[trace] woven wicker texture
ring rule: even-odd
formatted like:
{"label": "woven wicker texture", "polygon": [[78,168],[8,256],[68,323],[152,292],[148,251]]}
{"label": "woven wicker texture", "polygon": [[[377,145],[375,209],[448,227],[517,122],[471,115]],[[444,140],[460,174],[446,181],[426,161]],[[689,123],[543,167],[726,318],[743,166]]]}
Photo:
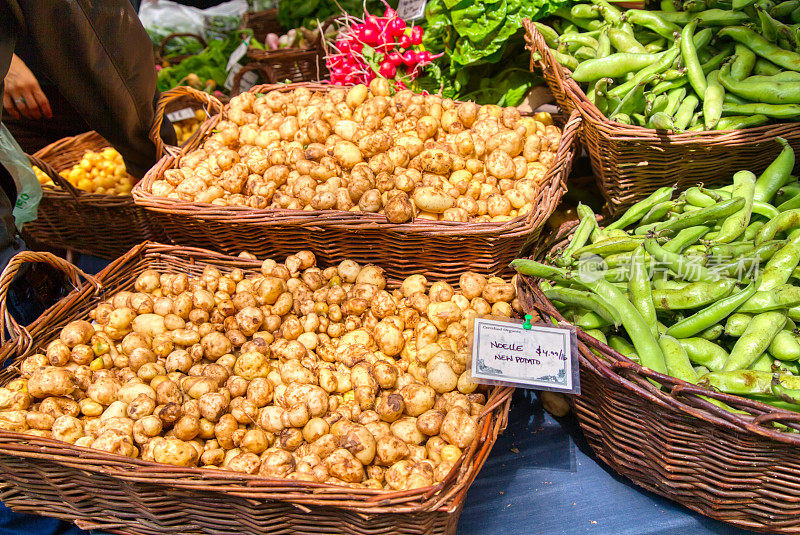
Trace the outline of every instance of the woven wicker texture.
{"label": "woven wicker texture", "polygon": [[88,132],[77,136],[64,138],[45,147],[28,159],[50,177],[57,187],[43,187],[43,195],[39,207],[37,220],[26,224],[24,230],[36,241],[53,248],[68,249],[108,259],[115,259],[143,240],[164,239],[163,232],[153,217],[135,204],[131,196],[110,195],[85,192],[70,185],[58,172],[68,169],[80,161],[87,151],[99,151],[111,145],[96,132]]}
{"label": "woven wicker texture", "polygon": [[595,177],[612,214],[617,213],[661,187],[676,185],[683,190],[701,180],[710,185],[730,183],[732,175],[743,168],[760,174],[782,149],[773,139],[777,136],[785,138],[796,151],[800,150],[800,123],[787,123],[768,125],[740,130],[697,132],[672,134],[636,126],[627,125],[608,120],[593,103],[588,100],[585,93],[571,77],[570,71],[557,63],[541,35],[530,21],[525,19],[526,39],[530,50],[542,57],[538,62],[532,54],[531,69],[538,66],[561,109],[568,113],[578,109],[585,122],[582,132],[582,138],[588,151]]}
{"label": "woven wicker texture", "polygon": [[325,62],[326,50],[324,35],[327,30],[339,17],[333,16],[326,20],[321,26],[317,40],[304,48],[290,48],[274,50],[265,50],[249,47],[247,54],[250,62],[246,65],[235,75],[231,92],[232,96],[240,93],[239,88],[242,76],[247,72],[256,71],[264,84],[272,84],[288,82],[313,82],[325,79],[328,73]]}
{"label": "woven wicker texture", "polygon": [[[432,487],[397,492],[347,488],[333,485],[267,478],[226,471],[176,467],[113,455],[52,440],[0,430],[0,500],[13,509],[76,521],[83,527],[129,534],[156,535],[165,533],[202,534],[242,533],[256,535],[287,533],[311,534],[326,533],[371,534],[387,533],[432,534],[454,534],[466,492],[488,456],[497,436],[505,428],[513,388],[493,388],[478,424],[479,433],[443,482]],[[205,265],[214,265],[225,273],[237,267],[247,272],[257,272],[262,262],[231,257],[195,248],[182,248],[147,242],[134,248],[48,310],[26,329],[7,322],[17,339],[0,347],[0,358],[17,363],[52,339],[67,322],[83,317],[105,297],[117,291],[132,288],[136,277],[145,269],[201,274]],[[82,273],[50,254],[26,252],[15,257],[0,277],[0,297],[4,298],[15,273],[25,262],[48,262],[76,279]],[[15,376],[13,365],[0,373],[0,383],[5,384]]]}
{"label": "woven wicker texture", "polygon": [[[556,161],[541,182],[534,208],[529,214],[504,223],[466,223],[415,221],[403,224],[390,224],[383,214],[333,211],[306,211],[223,207],[156,197],[149,190],[166,170],[177,167],[178,159],[174,152],[162,158],[134,189],[133,194],[137,204],[151,212],[164,227],[168,237],[175,243],[202,247],[235,255],[247,251],[256,255],[284,257],[299,249],[309,249],[327,264],[348,259],[385,265],[389,279],[397,280],[421,272],[430,278],[455,282],[464,271],[471,270],[491,274],[506,272],[510,261],[536,241],[547,218],[551,215],[564,192],[576,149],[576,135],[581,119],[576,113],[566,124],[556,156]],[[313,90],[325,90],[331,86],[317,84],[292,84],[281,86],[256,86],[250,91],[265,92],[272,90],[290,91],[298,87],[307,87]],[[221,117],[213,117],[201,127],[209,132]],[[188,152],[198,145],[191,143],[182,150]],[[167,92],[162,101],[172,98]]]}
{"label": "woven wicker texture", "polygon": [[242,17],[240,28],[245,29],[251,29],[255,38],[260,42],[264,42],[267,34],[271,33],[282,34],[282,29],[278,21],[278,8],[274,9],[255,12],[246,12]]}
{"label": "woven wicker texture", "polygon": [[[800,533],[800,489],[800,434],[782,431],[772,426],[776,422],[800,431],[800,414],[775,408],[752,400],[703,388],[644,368],[578,329],[581,393],[572,400],[581,427],[595,454],[615,470],[646,489],[676,501],[707,516],[749,529],[781,533]],[[568,323],[529,277],[520,277],[517,289],[524,311],[537,317]],[[703,398],[713,398],[745,413],[739,415],[722,409]],[[658,389],[650,380],[660,383],[664,388]]]}

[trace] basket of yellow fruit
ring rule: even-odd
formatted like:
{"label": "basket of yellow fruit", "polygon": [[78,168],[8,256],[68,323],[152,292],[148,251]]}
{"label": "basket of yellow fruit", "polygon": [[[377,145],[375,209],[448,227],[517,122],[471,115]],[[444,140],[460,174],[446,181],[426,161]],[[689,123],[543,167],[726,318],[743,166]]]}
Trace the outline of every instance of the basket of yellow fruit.
{"label": "basket of yellow fruit", "polygon": [[130,193],[136,180],[126,172],[122,156],[103,138],[95,132],[88,132],[77,136],[65,138],[49,145],[29,157],[43,190],[37,220],[25,225],[25,233],[40,244],[59,249],[66,249],[114,260],[141,241],[164,239],[163,231],[146,211],[136,206]]}
{"label": "basket of yellow fruit", "polygon": [[165,110],[166,117],[171,122],[176,133],[177,141],[178,146],[182,147],[189,142],[198,130],[200,125],[209,117],[209,112],[213,114],[221,112],[221,106],[212,108],[208,111],[204,108],[206,104],[190,96],[182,96],[171,101],[166,105]]}

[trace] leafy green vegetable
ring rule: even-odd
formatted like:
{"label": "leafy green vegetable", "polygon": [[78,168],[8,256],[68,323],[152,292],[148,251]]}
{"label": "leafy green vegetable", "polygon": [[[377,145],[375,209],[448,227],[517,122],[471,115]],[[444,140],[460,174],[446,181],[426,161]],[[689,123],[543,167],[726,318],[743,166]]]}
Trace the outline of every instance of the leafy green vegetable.
{"label": "leafy green vegetable", "polygon": [[524,48],[523,18],[535,20],[547,16],[570,0],[429,0],[426,6],[426,31],[424,37],[424,46],[433,52],[445,52],[440,65],[429,69],[429,76],[420,80],[420,87],[439,92],[451,98],[470,99],[483,104],[490,103],[511,106],[518,105],[532,86],[540,80],[528,70],[529,53]]}
{"label": "leafy green vegetable", "polygon": [[[303,27],[312,28],[316,27],[317,21],[323,22],[330,17],[343,12],[361,18],[364,14],[364,3],[360,0],[297,0],[293,1],[283,1],[278,4],[278,22],[285,28],[296,28]],[[383,0],[366,0],[366,8],[369,13],[380,16],[384,14],[385,6]],[[393,8],[397,8],[398,0],[388,0],[388,4]]]}

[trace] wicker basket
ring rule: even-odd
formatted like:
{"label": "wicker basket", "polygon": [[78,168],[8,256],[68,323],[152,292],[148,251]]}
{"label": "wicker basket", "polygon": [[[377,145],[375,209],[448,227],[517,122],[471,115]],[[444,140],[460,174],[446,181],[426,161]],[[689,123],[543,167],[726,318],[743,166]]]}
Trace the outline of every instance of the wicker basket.
{"label": "wicker basket", "polygon": [[180,37],[191,37],[198,41],[203,49],[207,48],[207,44],[204,38],[200,35],[192,33],[173,33],[164,37],[155,55],[155,61],[156,65],[162,65],[166,61],[173,65],[178,63],[187,58],[192,56],[192,54],[176,55],[166,55],[166,47],[170,40]]}
{"label": "wicker basket", "polygon": [[585,93],[571,77],[570,71],[557,63],[543,37],[527,18],[524,23],[529,48],[540,56],[540,60],[531,57],[531,69],[538,66],[560,107],[568,113],[578,109],[586,123],[581,134],[589,153],[593,170],[611,213],[616,213],[648,195],[660,187],[676,185],[683,189],[695,184],[699,177],[708,184],[729,183],[734,173],[742,169],[748,169],[758,173],[767,167],[780,151],[781,147],[773,140],[777,135],[785,138],[796,151],[800,150],[800,123],[787,123],[768,125],[740,130],[696,132],[671,134],[642,127],[628,125],[608,120],[593,103],[588,100]]}
{"label": "wicker basket", "polygon": [[[673,500],[706,516],[748,529],[781,533],[800,533],[800,434],[778,430],[771,425],[777,422],[800,432],[800,413],[783,410],[745,398],[706,389],[653,371],[643,367],[578,329],[581,394],[572,400],[583,433],[597,456],[618,472],[650,491]],[[517,289],[524,311],[540,318],[567,322],[530,277],[519,277]],[[746,414],[732,414],[703,398],[714,398]],[[663,385],[663,390],[656,387],[650,380]]]}
{"label": "wicker basket", "polygon": [[[140,535],[241,533],[255,535],[287,533],[309,534],[330,533],[385,533],[454,534],[467,490],[485,461],[497,437],[505,427],[513,388],[494,388],[490,394],[479,424],[479,433],[446,479],[433,487],[398,492],[347,488],[333,485],[267,478],[226,471],[168,466],[110,454],[57,441],[0,430],[0,498],[6,506],[21,512],[30,512],[74,521],[84,528]],[[46,344],[69,321],[87,316],[88,311],[113,292],[132,289],[136,276],[146,269],[201,275],[204,265],[214,265],[224,273],[238,267],[247,272],[257,272],[262,262],[226,256],[194,248],[182,248],[147,242],[136,247],[110,265],[95,278],[87,276],[63,260],[47,253],[24,252],[15,257],[0,277],[0,303],[5,304],[5,296],[14,275],[24,262],[46,262],[68,273],[78,288],[50,309],[27,329],[18,326],[2,307],[0,312],[17,339],[0,347],[0,359],[17,363]],[[14,378],[13,365],[0,374],[2,385]],[[83,285],[77,280],[79,275],[89,279]]]}
{"label": "wicker basket", "polygon": [[259,74],[263,84],[272,84],[283,83],[287,81],[295,83],[302,82],[313,82],[326,79],[328,72],[325,62],[326,50],[325,33],[331,25],[335,23],[339,16],[332,16],[321,25],[318,38],[315,42],[304,48],[289,48],[273,50],[263,50],[249,47],[247,55],[250,60],[234,77],[231,94],[236,96],[240,92],[239,87],[242,76],[247,72],[254,71]]}
{"label": "wicker basket", "polygon": [[[505,223],[457,223],[416,220],[406,224],[390,224],[384,215],[358,212],[257,209],[238,207],[221,207],[157,197],[150,192],[151,185],[167,170],[177,166],[177,156],[171,154],[161,160],[134,189],[133,195],[138,205],[150,211],[164,227],[168,237],[176,243],[203,247],[235,255],[245,250],[259,256],[288,254],[298,249],[311,249],[323,262],[332,263],[348,258],[386,265],[388,277],[398,280],[417,272],[433,278],[455,282],[466,269],[496,275],[507,270],[508,263],[537,239],[546,220],[555,208],[566,189],[566,181],[575,153],[576,132],[581,119],[576,113],[566,124],[555,162],[541,183],[535,208],[530,214]],[[271,90],[290,91],[300,86],[315,90],[325,90],[331,86],[316,84],[293,84],[277,86],[257,86],[251,91],[266,92]],[[204,126],[210,132],[220,119],[219,115],[210,119]],[[189,144],[183,151],[191,150],[197,145]]]}
{"label": "wicker basket", "polygon": [[115,259],[143,240],[164,238],[164,234],[154,217],[136,205],[130,195],[116,195],[89,193],[76,188],[57,173],[70,168],[80,161],[87,151],[99,151],[111,145],[96,132],[88,132],[77,136],[65,138],[49,145],[29,157],[30,161],[50,177],[56,186],[43,187],[43,195],[39,206],[37,219],[25,225],[24,232],[41,244],[58,249],[67,249],[108,259]]}
{"label": "wicker basket", "polygon": [[251,29],[255,38],[260,42],[264,42],[267,34],[271,33],[282,34],[282,28],[278,21],[278,8],[274,9],[254,12],[247,12],[242,16],[240,28],[245,29]]}

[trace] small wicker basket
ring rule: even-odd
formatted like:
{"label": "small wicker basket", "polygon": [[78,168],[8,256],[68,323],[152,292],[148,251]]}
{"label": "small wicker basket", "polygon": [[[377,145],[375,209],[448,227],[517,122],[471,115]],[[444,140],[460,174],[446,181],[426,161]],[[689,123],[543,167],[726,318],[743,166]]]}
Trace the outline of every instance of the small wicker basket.
{"label": "small wicker basket", "polygon": [[166,61],[174,65],[187,58],[192,56],[192,54],[176,55],[170,55],[166,54],[166,47],[170,40],[180,37],[189,37],[197,40],[201,46],[201,50],[207,48],[207,43],[204,38],[200,35],[192,33],[172,33],[164,37],[155,55],[155,61],[156,65],[162,65]]}
{"label": "small wicker basket", "polygon": [[[573,398],[574,409],[585,436],[597,456],[622,475],[650,491],[673,500],[706,516],[748,529],[776,533],[800,533],[800,518],[797,507],[800,494],[800,413],[783,410],[746,398],[711,390],[664,375],[643,367],[578,329],[581,394]],[[546,321],[568,322],[540,290],[535,279],[521,275],[518,279],[517,290],[524,312]],[[744,413],[735,414],[712,404],[709,399],[718,400]],[[779,430],[772,425],[780,423],[793,431]]]}
{"label": "small wicker basket", "polygon": [[246,72],[254,71],[260,75],[263,84],[274,84],[287,82],[314,82],[325,79],[328,73],[325,61],[327,49],[324,35],[331,25],[335,23],[339,16],[332,16],[321,25],[318,37],[316,41],[303,48],[289,48],[273,50],[263,50],[249,47],[247,55],[250,60],[234,77],[231,94],[235,96],[240,92],[239,88],[242,77]]}
{"label": "small wicker basket", "polygon": [[282,33],[282,28],[278,21],[278,8],[254,12],[247,12],[242,16],[240,28],[245,29],[251,29],[255,38],[259,41],[264,42],[266,35],[270,33],[278,34]]}
{"label": "small wicker basket", "polygon": [[71,250],[108,259],[115,259],[143,240],[164,238],[164,234],[154,217],[136,205],[131,195],[116,195],[89,193],[74,187],[58,173],[70,168],[80,161],[87,151],[99,151],[111,145],[96,132],[88,132],[77,136],[64,138],[45,147],[28,158],[54,181],[55,187],[44,187],[37,219],[25,225],[24,232],[37,242],[53,248]]}
{"label": "small wicker basket", "polygon": [[757,173],[766,168],[780,151],[780,145],[773,140],[778,136],[785,138],[796,151],[800,150],[800,123],[783,123],[738,130],[693,132],[668,134],[662,131],[624,124],[608,120],[572,78],[569,70],[558,64],[541,35],[527,18],[524,23],[527,32],[526,39],[532,52],[531,69],[538,66],[561,109],[568,113],[578,109],[585,122],[582,134],[598,184],[612,214],[616,213],[648,195],[660,187],[676,185],[683,189],[695,184],[699,176],[707,184],[729,183],[734,173],[742,169],[748,169]]}
{"label": "small wicker basket", "polygon": [[[323,262],[332,263],[348,258],[385,265],[388,277],[398,280],[415,273],[455,283],[464,271],[473,270],[488,274],[507,273],[509,262],[536,241],[547,218],[551,215],[566,189],[566,182],[576,150],[576,133],[582,119],[575,113],[565,126],[554,164],[541,182],[534,208],[529,214],[504,223],[460,223],[417,220],[403,224],[390,224],[384,215],[358,212],[257,209],[241,207],[223,207],[156,197],[149,190],[165,171],[178,165],[179,155],[172,153],[161,159],[135,188],[133,194],[137,204],[152,213],[164,227],[168,237],[176,243],[199,246],[235,255],[245,250],[259,256],[288,254],[300,248],[312,250]],[[307,87],[313,91],[326,90],[332,86],[317,84],[292,84],[273,86],[255,86],[253,92],[290,91],[298,87]],[[202,125],[207,132],[213,129],[220,119],[217,115]],[[169,92],[163,96],[162,103],[173,97]],[[183,149],[187,152],[198,146],[193,143]]]}
{"label": "small wicker basket", "polygon": [[[177,467],[128,458],[53,440],[0,430],[0,499],[11,509],[70,520],[83,528],[138,535],[241,533],[251,535],[292,533],[314,535],[321,533],[364,534],[400,533],[454,534],[467,490],[485,462],[499,433],[506,427],[513,388],[493,388],[478,424],[479,433],[444,481],[431,487],[402,491],[371,490],[264,477],[220,470]],[[88,276],[63,260],[47,253],[24,252],[14,257],[0,277],[0,314],[16,339],[0,347],[0,360],[13,363],[0,373],[0,383],[5,384],[15,376],[15,364],[46,345],[67,322],[82,317],[108,295],[119,290],[132,290],[136,277],[146,269],[199,275],[207,264],[226,272],[238,267],[246,272],[257,272],[262,262],[226,256],[195,248],[174,247],[150,242],[138,245],[94,277]],[[16,324],[4,308],[5,296],[16,272],[26,262],[47,262],[71,276],[77,289],[51,308],[26,329]],[[81,284],[79,276],[89,281]]]}

